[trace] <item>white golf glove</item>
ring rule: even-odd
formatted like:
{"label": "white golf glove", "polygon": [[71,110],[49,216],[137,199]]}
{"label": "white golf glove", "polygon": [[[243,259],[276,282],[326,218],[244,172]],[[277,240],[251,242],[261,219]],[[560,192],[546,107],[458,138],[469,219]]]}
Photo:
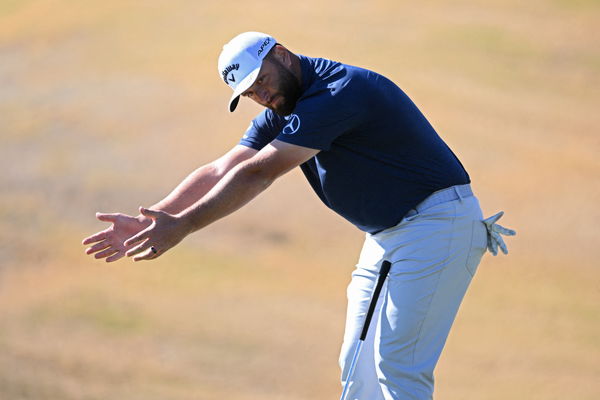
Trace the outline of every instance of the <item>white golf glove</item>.
{"label": "white golf glove", "polygon": [[487,248],[495,257],[498,253],[498,246],[504,254],[508,254],[507,248],[501,235],[512,236],[516,235],[516,231],[502,227],[501,225],[496,224],[496,221],[500,219],[503,216],[504,212],[502,211],[493,216],[483,220],[485,226],[487,231]]}

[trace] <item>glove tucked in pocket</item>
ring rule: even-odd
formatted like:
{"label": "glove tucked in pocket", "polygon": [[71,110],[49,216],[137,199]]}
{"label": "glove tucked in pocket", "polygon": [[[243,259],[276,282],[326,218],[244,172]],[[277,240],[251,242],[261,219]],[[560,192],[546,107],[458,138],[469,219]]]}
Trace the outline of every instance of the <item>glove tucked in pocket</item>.
{"label": "glove tucked in pocket", "polygon": [[482,221],[487,229],[487,248],[495,257],[498,253],[498,246],[504,254],[508,254],[508,250],[506,245],[501,235],[510,236],[516,235],[516,231],[504,227],[496,223],[505,213],[502,211]]}

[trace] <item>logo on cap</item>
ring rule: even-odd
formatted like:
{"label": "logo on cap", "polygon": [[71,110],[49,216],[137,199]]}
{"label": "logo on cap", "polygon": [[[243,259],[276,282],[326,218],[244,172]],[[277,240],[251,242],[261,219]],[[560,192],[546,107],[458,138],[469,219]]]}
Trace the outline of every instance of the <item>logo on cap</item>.
{"label": "logo on cap", "polygon": [[262,44],[259,49],[257,53],[257,56],[260,56],[264,50],[266,46],[270,43],[271,39],[269,38],[267,38]]}
{"label": "logo on cap", "polygon": [[232,82],[235,82],[235,77],[232,73],[229,80],[227,76],[231,71],[235,70],[239,70],[240,65],[238,63],[227,66],[222,72],[222,76],[225,83],[229,84],[228,80]]}

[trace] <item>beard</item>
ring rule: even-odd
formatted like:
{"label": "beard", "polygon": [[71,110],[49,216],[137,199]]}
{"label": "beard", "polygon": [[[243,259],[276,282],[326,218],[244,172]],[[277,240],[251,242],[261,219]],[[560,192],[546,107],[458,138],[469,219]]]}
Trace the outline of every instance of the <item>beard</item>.
{"label": "beard", "polygon": [[272,60],[277,67],[279,74],[279,85],[274,97],[280,97],[281,99],[279,103],[276,107],[271,106],[267,107],[280,116],[287,116],[291,114],[295,107],[297,102],[301,95],[301,88],[298,79],[281,63],[277,60]]}

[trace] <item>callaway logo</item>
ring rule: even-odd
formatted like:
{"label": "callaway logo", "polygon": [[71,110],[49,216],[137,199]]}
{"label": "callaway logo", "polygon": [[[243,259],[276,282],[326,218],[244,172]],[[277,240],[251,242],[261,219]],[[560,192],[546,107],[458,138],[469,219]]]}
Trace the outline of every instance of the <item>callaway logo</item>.
{"label": "callaway logo", "polygon": [[262,44],[257,53],[257,57],[258,55],[259,57],[264,50],[266,46],[270,43],[271,39],[269,38],[267,38]]}
{"label": "callaway logo", "polygon": [[300,126],[300,119],[297,114],[292,114],[289,116],[284,118],[289,121],[287,125],[282,129],[282,133],[285,134],[293,134],[299,130]]}
{"label": "callaway logo", "polygon": [[232,76],[228,79],[227,76],[231,71],[240,69],[239,68],[239,64],[236,63],[228,66],[221,72],[222,74],[223,79],[225,82],[225,83],[229,84],[228,80],[231,81],[231,82],[235,82],[235,78],[233,74],[230,75]]}

